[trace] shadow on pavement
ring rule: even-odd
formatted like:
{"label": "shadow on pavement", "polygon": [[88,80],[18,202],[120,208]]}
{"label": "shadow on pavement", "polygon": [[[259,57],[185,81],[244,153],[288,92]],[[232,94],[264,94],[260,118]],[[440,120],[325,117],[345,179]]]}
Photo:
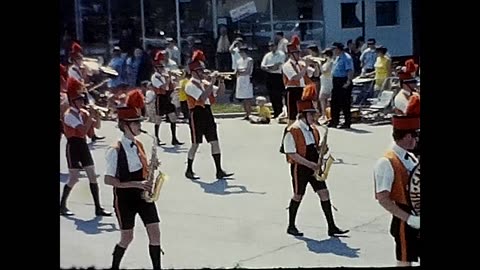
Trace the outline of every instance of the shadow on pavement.
{"label": "shadow on pavement", "polygon": [[[97,234],[105,232],[111,232],[118,231],[118,227],[117,229],[115,222],[101,222],[103,218],[104,217],[96,217],[92,219],[88,220],[86,220],[80,219],[74,216],[68,216],[64,218],[74,221],[74,222],[76,226],[76,230],[84,232],[86,234]],[[113,220],[112,217],[106,217]]]}
{"label": "shadow on pavement", "polygon": [[317,240],[305,237],[294,237],[300,240],[305,241],[310,252],[319,253],[331,253],[340,256],[352,258],[357,258],[359,257],[358,253],[361,248],[353,248],[349,247],[346,243],[342,242],[339,237],[331,237],[331,238],[319,241]]}
{"label": "shadow on pavement", "polygon": [[199,184],[202,189],[203,189],[205,193],[220,195],[240,194],[244,193],[259,194],[263,195],[267,193],[265,192],[261,192],[249,191],[245,186],[237,184],[230,184],[231,182],[224,180],[226,179],[221,179],[214,181],[216,182],[210,183],[204,182],[199,179],[195,180],[193,179],[189,179],[194,183]]}
{"label": "shadow on pavement", "polygon": [[371,133],[373,132],[361,129],[350,127],[352,128],[346,129],[344,129],[344,130],[355,133],[360,134],[366,134]]}
{"label": "shadow on pavement", "polygon": [[334,160],[333,164],[338,164],[349,165],[356,166],[359,164],[355,163],[352,163],[344,162],[342,158],[335,158],[335,162]]}
{"label": "shadow on pavement", "polygon": [[168,147],[164,146],[160,146],[163,150],[164,152],[171,153],[187,153],[189,149],[185,147],[179,146],[172,146]]}

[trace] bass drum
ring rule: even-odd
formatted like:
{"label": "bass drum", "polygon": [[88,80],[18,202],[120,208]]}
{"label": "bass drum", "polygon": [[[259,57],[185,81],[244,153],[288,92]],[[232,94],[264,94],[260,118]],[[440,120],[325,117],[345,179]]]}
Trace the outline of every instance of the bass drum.
{"label": "bass drum", "polygon": [[418,164],[413,170],[410,176],[409,187],[408,194],[409,192],[409,199],[410,205],[412,208],[412,214],[417,215],[415,216],[420,216],[420,161]]}

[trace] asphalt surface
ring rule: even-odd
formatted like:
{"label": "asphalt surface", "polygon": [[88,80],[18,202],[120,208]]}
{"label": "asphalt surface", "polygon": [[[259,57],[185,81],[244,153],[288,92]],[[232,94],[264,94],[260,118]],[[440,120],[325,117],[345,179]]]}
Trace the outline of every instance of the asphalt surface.
{"label": "asphalt surface", "polygon": [[[220,268],[333,267],[374,267],[395,266],[394,241],[389,232],[390,217],[374,198],[372,171],[375,162],[384,152],[391,142],[391,126],[368,126],[363,124],[353,125],[351,130],[330,129],[328,141],[332,153],[336,160],[332,167],[327,181],[333,203],[338,210],[334,214],[337,225],[343,229],[350,229],[349,237],[331,238],[327,235],[326,221],[317,197],[308,186],[297,216],[297,227],[305,233],[304,237],[296,238],[286,233],[288,214],[287,206],[292,195],[291,179],[285,157],[278,152],[284,126],[274,122],[268,126],[252,125],[237,118],[217,120],[224,170],[235,173],[235,178],[230,180],[216,180],[214,164],[208,143],[200,146],[195,160],[194,171],[202,178],[194,181],[184,178],[188,150],[190,143],[188,124],[178,124],[177,133],[180,140],[186,142],[185,146],[175,147],[168,144],[158,148],[161,170],[169,176],[163,187],[157,204],[161,220],[162,246],[166,253],[162,258],[162,267],[179,269]],[[109,268],[111,261],[113,248],[120,238],[116,217],[96,218],[87,179],[83,171],[82,177],[71,193],[68,206],[76,215],[72,217],[60,217],[61,231],[61,246],[60,263],[62,268],[83,267]],[[103,183],[106,149],[121,135],[114,122],[105,122],[97,134],[108,138],[90,145],[99,178],[102,203],[107,210],[113,211],[113,199],[112,188]],[[121,266],[128,269],[150,268],[151,264],[148,251],[148,238],[141,220],[137,216],[134,240],[126,252]],[[68,178],[65,151],[66,140],[62,138],[60,153],[60,191]],[[164,123],[161,127],[161,141],[170,142],[170,127]],[[144,134],[138,137],[150,152],[151,139]],[[153,133],[153,124],[145,123],[144,129]]]}

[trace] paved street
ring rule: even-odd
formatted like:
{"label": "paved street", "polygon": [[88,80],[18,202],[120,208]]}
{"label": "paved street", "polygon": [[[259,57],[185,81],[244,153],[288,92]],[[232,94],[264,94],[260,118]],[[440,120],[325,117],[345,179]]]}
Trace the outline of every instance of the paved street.
{"label": "paved street", "polygon": [[[331,238],[327,235],[326,221],[317,197],[308,186],[297,217],[297,228],[305,233],[305,237],[297,238],[286,234],[288,215],[288,206],[292,191],[289,169],[284,157],[278,151],[284,125],[254,126],[239,119],[217,119],[224,169],[235,173],[235,180],[215,180],[215,170],[208,143],[201,145],[194,164],[194,171],[203,178],[195,181],[184,178],[189,141],[189,132],[187,124],[179,124],[177,131],[180,140],[187,142],[183,147],[175,148],[168,144],[157,149],[162,163],[161,169],[170,177],[164,185],[157,205],[161,218],[162,245],[165,252],[161,262],[164,268],[186,269],[199,268],[227,268],[330,267],[343,266],[378,267],[395,265],[394,242],[388,232],[390,217],[375,201],[372,174],[372,168],[377,158],[381,156],[391,140],[391,126],[352,125],[355,129],[350,131],[331,129],[329,135],[329,147],[337,160],[332,167],[328,181],[332,201],[339,211],[334,213],[338,227],[351,230],[349,237]],[[61,267],[87,267],[106,268],[110,266],[113,247],[120,238],[116,217],[95,218],[93,204],[85,172],[72,192],[68,206],[76,215],[68,218],[60,216],[61,230]],[[103,183],[105,149],[121,134],[113,122],[104,122],[101,130],[96,132],[101,136],[107,136],[107,140],[91,145],[99,179],[102,201],[107,210],[113,211],[112,189]],[[137,217],[134,240],[128,249],[122,262],[122,267],[133,269],[150,268],[151,264],[148,252],[148,239],[141,220]],[[60,153],[60,189],[68,179],[65,151],[66,139],[62,139]],[[161,126],[161,141],[170,142],[170,131],[168,123]],[[140,136],[149,153],[152,140],[145,135]],[[143,129],[153,133],[153,124],[145,123]]]}

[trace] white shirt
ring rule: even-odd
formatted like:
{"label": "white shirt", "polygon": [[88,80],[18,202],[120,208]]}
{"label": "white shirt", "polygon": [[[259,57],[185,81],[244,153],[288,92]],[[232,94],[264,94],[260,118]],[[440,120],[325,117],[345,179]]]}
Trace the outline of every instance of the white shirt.
{"label": "white shirt", "polygon": [[[376,163],[374,169],[374,175],[376,191],[378,193],[384,191],[391,191],[392,186],[394,178],[394,173],[393,168],[390,161],[385,157],[381,157]],[[391,148],[395,153],[407,170],[410,173],[414,168],[417,165],[418,161],[413,154],[409,153],[412,158],[405,159],[405,155],[407,151],[399,146],[395,143],[393,143]]]}
{"label": "white shirt", "polygon": [[242,58],[241,57],[239,52],[240,52],[239,48],[237,47],[236,46],[233,50],[233,53],[231,53],[232,57],[232,70],[236,71],[237,69],[237,63],[238,59]]}
{"label": "white shirt", "polygon": [[[196,100],[198,100],[201,95],[202,95],[204,91],[204,87],[203,83],[199,80],[197,79],[192,77],[185,87],[185,91],[188,96],[190,96]],[[217,96],[218,88],[217,86],[213,86],[213,94],[215,98]],[[211,105],[210,102],[209,98],[207,98],[204,103],[206,105]],[[192,81],[194,81],[199,84],[202,88],[198,88]]]}
{"label": "white shirt", "polygon": [[154,91],[152,90],[147,90],[145,98],[145,103],[149,104],[154,101],[156,96]]}
{"label": "white shirt", "polygon": [[411,93],[403,89],[401,89],[395,97],[394,100],[394,106],[395,108],[400,110],[401,111],[405,114],[408,106],[409,100]]}
{"label": "white shirt", "polygon": [[[79,125],[84,125],[83,120],[80,114],[79,110],[71,106],[69,112],[64,115],[64,124],[73,128],[75,128]],[[72,111],[76,113],[77,114],[73,114]]]}
{"label": "white shirt", "polygon": [[[248,63],[251,61],[253,62],[253,59],[250,57],[244,58],[240,57],[237,61],[237,69],[244,71],[246,71],[248,67]],[[252,74],[253,70],[253,67],[249,75],[241,75],[244,76],[250,76]],[[253,65],[253,63],[251,64]]]}
{"label": "white shirt", "polygon": [[176,61],[174,62],[179,63],[180,61],[180,52],[177,46],[172,47],[174,48],[167,48],[166,51],[168,52],[170,59],[171,60]]}
{"label": "white shirt", "polygon": [[83,79],[82,74],[79,68],[75,65],[71,65],[68,70],[68,76],[71,77],[72,77],[82,82],[83,82]]}
{"label": "white shirt", "polygon": [[166,81],[162,75],[160,73],[156,72],[151,76],[151,81],[153,86],[157,88],[159,88],[163,86],[166,82]]}
{"label": "white shirt", "polygon": [[[305,141],[306,145],[315,144],[315,140],[314,138],[313,131],[309,131],[309,126],[303,121],[301,120],[297,120],[291,125],[299,127],[302,132],[305,139]],[[284,152],[288,154],[296,153],[297,151],[295,143],[293,136],[290,132],[287,132],[284,139]]]}
{"label": "white shirt", "polygon": [[[136,145],[131,146],[132,141],[123,135],[119,140],[126,154],[129,172],[134,172],[140,170],[143,166],[138,155],[138,150]],[[117,168],[118,154],[118,150],[113,147],[109,147],[107,151],[105,156],[106,160],[106,166],[105,175],[108,175],[114,177],[116,176]]]}
{"label": "white shirt", "polygon": [[[298,74],[293,67],[292,64],[296,66],[296,67],[299,72],[301,68],[300,65],[305,67],[306,63],[302,60],[301,60],[296,63],[291,59],[288,59],[282,66],[282,71],[284,75],[289,79],[287,80],[291,80],[292,77]],[[308,67],[307,72],[308,77],[310,77],[314,74],[315,69],[311,67]],[[303,76],[300,80],[300,84],[299,87],[303,87],[305,86],[305,82]],[[286,88],[293,87],[295,86],[286,86]]]}
{"label": "white shirt", "polygon": [[[278,51],[272,52],[268,52],[263,58],[261,63],[261,67],[265,67],[273,65],[279,63],[284,63],[285,61],[285,53],[282,51],[276,50]],[[277,74],[281,74],[282,72],[281,65],[277,70],[270,71],[270,70],[266,72]]]}
{"label": "white shirt", "polygon": [[282,51],[286,54],[288,52],[287,50],[287,46],[289,42],[286,38],[281,38],[283,39],[279,40],[277,48],[278,51]]}
{"label": "white shirt", "polygon": [[169,59],[167,64],[165,66],[167,70],[174,70],[178,69],[178,67],[177,62],[171,59]]}

